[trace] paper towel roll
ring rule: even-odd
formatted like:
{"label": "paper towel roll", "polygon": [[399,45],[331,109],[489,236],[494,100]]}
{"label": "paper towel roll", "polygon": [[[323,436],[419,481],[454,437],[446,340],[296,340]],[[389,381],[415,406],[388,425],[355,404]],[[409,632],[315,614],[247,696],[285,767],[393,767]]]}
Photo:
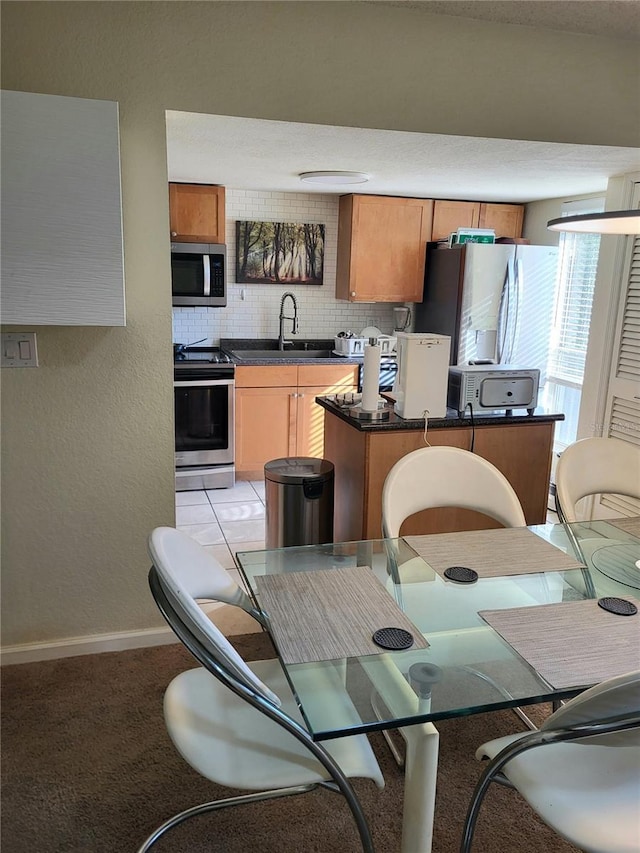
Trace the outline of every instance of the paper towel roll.
{"label": "paper towel roll", "polygon": [[366,344],[364,350],[362,398],[361,405],[362,410],[369,412],[377,411],[378,406],[379,392],[380,357],[381,349],[379,345]]}

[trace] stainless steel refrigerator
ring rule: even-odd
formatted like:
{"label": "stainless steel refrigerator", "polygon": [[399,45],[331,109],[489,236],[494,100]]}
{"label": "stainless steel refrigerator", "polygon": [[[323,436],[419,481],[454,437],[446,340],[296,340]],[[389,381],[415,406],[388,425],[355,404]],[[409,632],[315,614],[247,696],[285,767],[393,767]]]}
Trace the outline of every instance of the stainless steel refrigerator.
{"label": "stainless steel refrigerator", "polygon": [[451,364],[495,363],[541,369],[541,385],[545,378],[553,325],[559,250],[555,247],[514,244],[470,244],[449,248],[428,244],[423,302],[416,304],[415,331],[443,334],[451,337]]}

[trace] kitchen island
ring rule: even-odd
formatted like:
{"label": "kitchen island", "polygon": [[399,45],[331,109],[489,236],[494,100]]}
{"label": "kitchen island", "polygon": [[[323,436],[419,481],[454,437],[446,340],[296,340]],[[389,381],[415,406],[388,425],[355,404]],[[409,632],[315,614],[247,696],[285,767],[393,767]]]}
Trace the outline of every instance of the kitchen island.
{"label": "kitchen island", "polygon": [[[388,421],[364,422],[349,414],[349,409],[337,404],[334,397],[317,397],[316,402],[325,410],[324,427],[324,457],[335,465],[334,541],[351,541],[379,537],[381,533],[381,500],[384,481],[393,464],[404,455],[425,445],[425,440],[432,445],[447,445],[469,450],[473,442],[474,452],[491,462],[507,477],[519,497],[528,524],[545,523],[546,517],[555,421],[564,420],[564,415],[547,413],[538,409],[530,416],[526,412],[509,414],[503,412],[475,414],[473,427],[469,418],[460,417],[456,411],[449,409],[445,418],[430,418],[425,436],[425,420],[403,420],[391,410]],[[463,509],[439,508],[418,513],[406,520],[402,528],[403,535],[496,527],[497,523],[482,514]]]}

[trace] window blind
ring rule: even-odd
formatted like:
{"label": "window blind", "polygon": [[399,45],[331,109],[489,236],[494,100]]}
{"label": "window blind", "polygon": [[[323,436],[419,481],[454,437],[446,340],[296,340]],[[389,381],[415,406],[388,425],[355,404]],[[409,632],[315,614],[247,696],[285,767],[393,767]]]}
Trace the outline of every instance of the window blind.
{"label": "window blind", "polygon": [[[600,244],[600,235],[562,232],[559,241],[559,259],[555,298],[555,313],[549,354],[547,380],[544,392],[544,404],[565,414],[565,420],[557,425],[554,442],[555,452],[560,452],[576,439],[582,387],[586,357]],[[562,216],[602,211],[604,207],[604,198],[591,198],[563,204],[561,210]]]}
{"label": "window blind", "polygon": [[556,380],[582,385],[584,370],[600,242],[600,236],[596,234],[582,234],[564,233],[560,242],[560,275],[556,303],[556,326],[550,358],[550,372]]}

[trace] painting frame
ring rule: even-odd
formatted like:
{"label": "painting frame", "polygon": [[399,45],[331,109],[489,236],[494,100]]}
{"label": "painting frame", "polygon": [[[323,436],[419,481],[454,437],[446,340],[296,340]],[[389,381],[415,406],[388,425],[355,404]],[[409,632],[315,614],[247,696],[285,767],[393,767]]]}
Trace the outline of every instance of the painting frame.
{"label": "painting frame", "polygon": [[275,284],[280,286],[301,285],[322,286],[324,281],[325,224],[317,223],[301,223],[246,220],[236,220],[236,282],[243,284]]}

